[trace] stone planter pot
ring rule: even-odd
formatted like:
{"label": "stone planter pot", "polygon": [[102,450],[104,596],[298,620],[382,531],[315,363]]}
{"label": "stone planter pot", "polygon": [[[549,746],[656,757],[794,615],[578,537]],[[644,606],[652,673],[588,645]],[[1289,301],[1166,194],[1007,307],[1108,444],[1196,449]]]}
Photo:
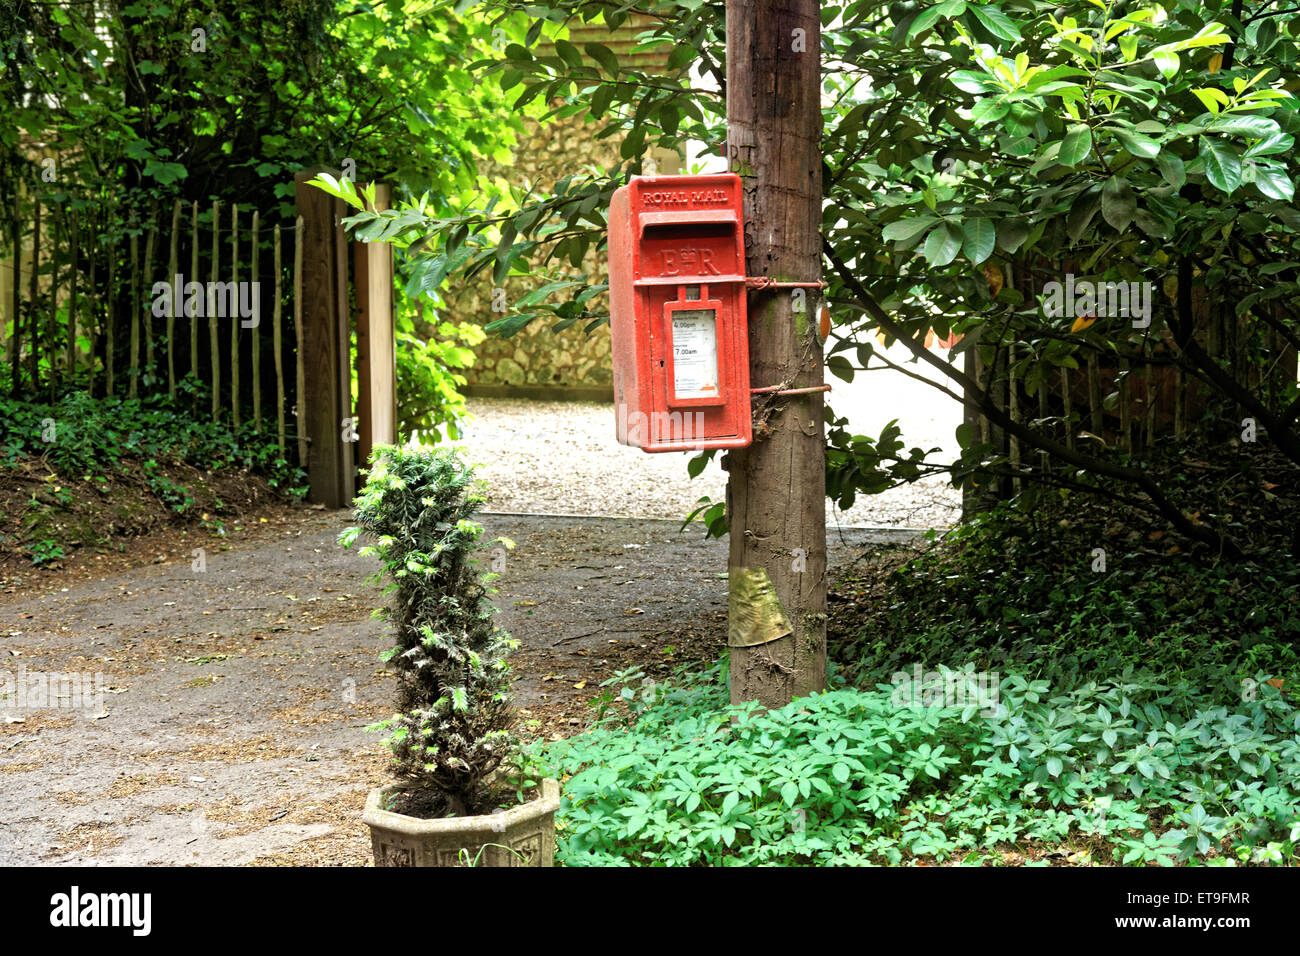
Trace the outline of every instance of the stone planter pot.
{"label": "stone planter pot", "polygon": [[541,781],[541,794],[530,802],[492,814],[434,819],[415,818],[383,809],[390,796],[399,790],[395,785],[376,789],[369,794],[363,818],[371,833],[375,866],[453,867],[467,864],[462,851],[479,866],[520,866],[551,867],[554,861],[555,835],[554,815],[559,806],[560,789],[557,780],[546,778]]}

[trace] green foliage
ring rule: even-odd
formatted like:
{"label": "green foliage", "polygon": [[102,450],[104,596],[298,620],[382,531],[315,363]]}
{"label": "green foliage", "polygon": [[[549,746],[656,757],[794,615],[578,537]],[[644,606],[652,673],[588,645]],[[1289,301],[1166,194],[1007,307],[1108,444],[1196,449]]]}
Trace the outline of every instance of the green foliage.
{"label": "green foliage", "polygon": [[293,216],[293,172],[319,163],[341,169],[349,159],[362,177],[396,181],[441,203],[474,185],[476,160],[505,152],[517,123],[498,88],[476,82],[465,66],[489,49],[495,37],[485,18],[459,14],[451,3],[387,0],[376,3],[294,0],[269,17],[261,5],[239,0],[197,12],[182,5],[135,3],[106,12],[75,4],[13,3],[0,28],[0,97],[7,109],[0,127],[0,160],[11,173],[30,163],[18,150],[23,131],[62,146],[55,197],[111,194],[140,211],[150,198],[209,200],[213,195]]}
{"label": "green foliage", "polygon": [[200,392],[189,380],[173,402],[163,395],[142,399],[96,398],[79,391],[69,392],[53,405],[0,396],[0,468],[14,466],[26,456],[39,457],[58,474],[70,480],[109,476],[132,462],[140,462],[159,498],[179,514],[186,511],[188,496],[184,489],[158,473],[159,462],[182,462],[210,471],[241,469],[264,475],[271,486],[288,495],[300,497],[306,492],[305,473],[285,461],[272,436],[258,436],[252,423],[244,423],[236,432],[227,424],[193,416],[189,396]]}
{"label": "green foliage", "polygon": [[386,593],[394,593],[394,605],[380,613],[396,625],[396,645],[383,656],[397,675],[399,714],[376,726],[392,732],[387,740],[394,755],[393,771],[399,778],[444,795],[453,814],[472,813],[483,794],[486,778],[516,752],[507,653],[518,645],[496,624],[485,585],[490,576],[480,574],[473,559],[483,529],[472,520],[484,499],[474,491],[472,471],[450,450],[428,451],[416,448],[375,447],[368,481],[354,502],[357,525],[342,532],[339,541],[349,548],[364,531],[371,541],[360,553],[378,558],[382,569],[373,579],[388,579]]}
{"label": "green foliage", "polygon": [[621,693],[633,717],[612,717],[582,736],[538,748],[556,772],[568,774],[559,820],[559,855],[566,865],[891,865],[918,859],[998,864],[1006,851],[1077,853],[1098,862],[1289,862],[1300,837],[1300,712],[1266,684],[1256,702],[1218,707],[1147,679],[1089,683],[1064,694],[1014,674],[1002,676],[996,707],[907,705],[887,683],[870,690],[842,689],[804,698],[778,710],[758,714],[753,705],[728,707],[722,668],[661,684],[628,680]]}
{"label": "green foliage", "polygon": [[[967,428],[959,461],[932,463],[889,428],[878,437],[856,435],[843,420],[830,417],[827,488],[839,504],[946,469],[958,484],[986,487],[1015,470],[1021,477],[1087,489],[1102,497],[1137,491],[1146,508],[1188,538],[1231,550],[1232,529],[1208,516],[1200,525],[1183,518],[1199,506],[1195,486],[1170,494],[1115,447],[1063,440],[1086,427],[1077,406],[1068,414],[1057,396],[1059,376],[1095,357],[1106,372],[1174,362],[1211,393],[1213,414],[1194,426],[1222,430],[1221,410],[1245,407],[1289,460],[1300,462],[1295,381],[1267,373],[1278,356],[1273,336],[1297,337],[1294,311],[1279,307],[1300,293],[1300,215],[1295,208],[1297,11],[1285,8],[1241,20],[1226,6],[1167,0],[1121,5],[1095,0],[913,3],[866,0],[823,5],[822,61],[824,80],[824,235],[834,321],[826,365],[845,380],[861,367],[882,368],[873,344],[880,333],[934,364],[988,412],[1010,379],[1023,394],[1016,423],[1022,448],[1047,452],[1012,463],[1007,445],[977,441]],[[348,221],[359,235],[391,241],[411,252],[411,284],[430,292],[450,276],[530,274],[544,283],[491,327],[509,335],[536,321],[593,328],[606,321],[592,300],[607,287],[580,269],[584,252],[604,240],[609,196],[641,166],[648,147],[684,150],[688,141],[724,142],[724,97],[691,81],[692,66],[724,85],[722,4],[644,3],[654,23],[641,38],[672,52],[663,75],[646,75],[596,43],[580,49],[555,31],[569,21],[623,23],[627,8],[608,3],[546,4],[501,2],[481,6],[528,19],[527,35],[475,66],[515,95],[514,108],[545,102],[555,116],[587,115],[595,136],[623,134],[622,159],[611,169],[578,171],[551,185],[528,183],[475,196],[448,211],[416,202],[384,213],[369,211],[350,183],[334,184],[359,212]],[[1077,325],[1074,304],[1062,316],[1044,313],[1042,288],[1068,271],[1095,281],[1152,283],[1150,325],[1112,315]],[[1214,313],[1238,317],[1240,344],[1230,368],[1200,351],[1208,321],[1190,306],[1193,285]],[[931,330],[938,338],[961,337],[945,360],[921,345]],[[983,382],[962,381],[968,351],[982,358]],[[1041,466],[1069,461],[1068,477]],[[1036,398],[1051,395],[1045,416]]]}
{"label": "green foliage", "polygon": [[466,384],[467,378],[459,371],[472,367],[475,359],[473,348],[484,340],[486,335],[481,326],[472,322],[456,323],[448,321],[433,325],[421,323],[410,331],[404,329],[412,323],[411,310],[399,311],[396,360],[396,388],[398,399],[398,434],[419,436],[422,440],[433,442],[444,433],[451,439],[459,438],[459,427],[466,413],[465,398],[458,390]]}
{"label": "green foliage", "polygon": [[39,565],[57,561],[67,556],[61,545],[53,539],[46,538],[28,544],[33,565]]}
{"label": "green foliage", "polygon": [[[841,583],[841,592],[856,597],[865,613],[833,640],[832,653],[860,680],[878,680],[919,660],[1024,672],[1064,686],[1137,668],[1193,683],[1202,694],[1225,702],[1240,699],[1244,684],[1262,671],[1285,680],[1288,687],[1300,684],[1300,566],[1285,557],[1255,563],[1210,560],[1183,553],[1166,554],[1166,539],[1090,516],[1071,499],[1026,510],[1013,503],[975,517],[899,568]],[[1095,547],[1107,552],[1104,571],[1098,564]]]}

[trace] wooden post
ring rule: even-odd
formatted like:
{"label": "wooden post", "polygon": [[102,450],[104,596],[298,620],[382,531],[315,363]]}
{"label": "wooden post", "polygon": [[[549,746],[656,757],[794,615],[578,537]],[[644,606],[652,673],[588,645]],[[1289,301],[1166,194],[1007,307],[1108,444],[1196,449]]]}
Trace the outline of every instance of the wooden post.
{"label": "wooden post", "polygon": [[[962,521],[968,521],[987,506],[986,498],[987,488],[977,488],[971,480],[967,480],[962,489]],[[983,441],[987,430],[987,424],[976,403],[968,398],[963,407],[963,422],[969,428],[972,444],[978,444]],[[977,383],[983,384],[983,363],[980,358],[979,347],[968,347],[963,356],[963,371]]]}
{"label": "wooden post", "polygon": [[[198,201],[193,201],[191,212],[191,265],[187,279],[192,282],[197,282],[199,275],[199,245],[200,241],[199,232],[199,212]],[[196,309],[190,314],[190,333],[189,337],[190,359],[190,372],[197,383],[199,372],[199,353],[198,310]]]}
{"label": "wooden post", "polygon": [[1133,449],[1132,438],[1132,409],[1131,405],[1133,392],[1130,381],[1131,375],[1131,364],[1129,358],[1123,358],[1120,363],[1120,375],[1118,389],[1118,399],[1120,423],[1120,433],[1118,447],[1122,450],[1130,453]]}
{"label": "wooden post", "polygon": [[[182,296],[181,301],[173,301],[166,319],[166,344],[168,355],[167,363],[168,373],[168,397],[175,398],[175,316],[178,310],[182,308],[183,296],[183,282],[180,288],[174,290]],[[174,283],[179,266],[179,233],[182,205],[180,199],[175,199],[173,207],[170,236],[168,270],[165,279],[169,285]]]}
{"label": "wooden post", "polygon": [[1184,436],[1186,424],[1187,401],[1185,393],[1187,387],[1185,373],[1180,363],[1175,370],[1174,413],[1174,428],[1175,438],[1180,439]]}
{"label": "wooden post", "polygon": [[70,232],[70,244],[71,250],[69,284],[69,314],[67,332],[65,363],[69,388],[75,388],[76,380],[77,317],[78,309],[78,279],[80,259],[79,252],[79,216],[74,211],[71,215]]}
{"label": "wooden post", "polygon": [[133,232],[130,237],[129,247],[130,251],[130,262],[129,297],[130,304],[129,361],[129,397],[134,398],[138,395],[140,328],[139,306],[140,302],[139,287],[139,251],[138,234]]}
{"label": "wooden post", "polygon": [[302,298],[303,250],[305,227],[303,216],[297,215],[295,222],[293,290],[294,297],[295,351],[296,376],[295,381],[295,423],[299,466],[306,470],[309,464],[309,442],[307,436],[305,369]]}
{"label": "wooden post", "polygon": [[28,327],[30,342],[28,358],[30,383],[33,396],[39,389],[39,367],[38,300],[39,288],[38,284],[41,240],[41,213],[42,209],[40,199],[36,195],[34,205],[34,219],[32,241],[32,251],[29,278],[28,313]]}
{"label": "wooden post", "polygon": [[69,239],[69,244],[72,249],[71,267],[68,272],[68,341],[66,345],[68,352],[64,357],[64,366],[68,371],[68,388],[74,388],[77,383],[77,278],[78,268],[81,263],[81,232],[77,219],[77,212],[72,214],[72,235]]}
{"label": "wooden post", "polygon": [[[356,443],[354,402],[352,392],[352,355],[351,336],[352,316],[349,303],[349,267],[348,242],[342,220],[348,209],[337,199],[334,204],[333,224],[334,228],[336,332],[338,343],[338,359],[335,373],[341,405],[339,418],[341,485],[341,508],[351,504],[355,496],[356,465],[355,460]],[[351,420],[353,427],[348,430],[349,440],[343,440],[342,421]]]}
{"label": "wooden post", "polygon": [[[1012,341],[1007,348],[1008,414],[1011,420],[1018,422],[1021,418],[1019,396],[1019,380],[1015,370],[1015,364],[1018,359],[1018,344]],[[1019,475],[1021,461],[1021,449],[1019,437],[1014,434],[1008,434],[1009,461],[1013,475],[1011,482],[1012,494],[1019,494],[1024,486]]]}
{"label": "wooden post", "polygon": [[[732,703],[753,700],[772,708],[826,687],[826,564],[823,394],[815,392],[771,399],[767,428],[759,429],[751,446],[727,454],[730,535],[729,584],[730,689]],[[726,0],[728,157],[731,169],[743,177],[746,274],[781,281],[817,282],[821,275],[820,31],[819,4],[810,0]],[[765,290],[750,295],[749,332],[751,386],[817,387],[823,384],[822,348],[816,337],[817,293],[809,289],[804,312],[796,312],[790,292]],[[757,619],[768,623],[762,628],[748,626]]]}
{"label": "wooden post", "polygon": [[52,209],[51,222],[52,237],[50,263],[50,299],[46,317],[46,348],[49,365],[49,400],[52,405],[55,401],[58,381],[57,368],[59,353],[57,346],[57,316],[60,270],[59,265],[60,237],[59,223],[61,218]]}
{"label": "wooden post", "polygon": [[1157,414],[1158,378],[1153,364],[1148,364],[1145,376],[1146,401],[1145,412],[1145,448],[1149,451],[1154,447],[1156,440]]}
{"label": "wooden post", "polygon": [[[359,312],[356,326],[358,395],[357,400],[358,433],[357,456],[359,466],[368,463],[374,444],[394,444],[396,439],[395,358],[395,333],[392,308],[393,262],[391,245],[383,242],[354,243],[354,290]],[[391,185],[377,183],[375,211],[389,208],[391,201]]]}
{"label": "wooden post", "polygon": [[[96,244],[93,237],[89,243],[88,254],[89,265],[87,286],[91,293],[88,301],[86,322],[89,342],[88,357],[88,375],[87,394],[93,396],[97,374],[96,365],[96,344],[98,339],[97,300],[97,287],[95,283],[97,262],[96,257]],[[92,216],[92,237],[95,220]]]}
{"label": "wooden post", "polygon": [[281,230],[278,223],[273,229],[274,265],[273,336],[273,353],[276,383],[277,444],[283,458],[285,450],[285,416],[284,412],[285,396],[282,354],[282,297]]}
{"label": "wooden post", "polygon": [[146,243],[141,286],[145,291],[143,296],[136,301],[134,308],[141,316],[143,324],[146,360],[143,371],[152,376],[155,372],[155,355],[153,329],[152,294],[152,277],[153,259],[157,243],[157,202],[153,201],[150,207],[149,228]]}
{"label": "wooden post", "polygon": [[211,365],[211,414],[214,422],[220,418],[220,344],[216,314],[216,296],[215,289],[219,276],[219,238],[220,204],[219,200],[214,200],[212,214],[212,253],[210,267],[210,283],[206,297],[206,305],[209,333],[209,346]]}
{"label": "wooden post", "polygon": [[[1038,401],[1039,419],[1045,422],[1050,414],[1049,397],[1046,377],[1038,383]],[[1052,461],[1050,455],[1045,451],[1040,451],[1040,468],[1044,474],[1050,474],[1052,469]]]}
{"label": "wooden post", "polygon": [[[106,396],[111,397],[115,392],[115,345],[116,323],[116,237],[113,236],[107,250],[107,309],[105,319],[106,332],[105,353],[105,368]],[[113,229],[113,220],[109,217],[105,217],[109,229]]]}
{"label": "wooden post", "polygon": [[251,297],[255,325],[251,327],[251,345],[253,414],[256,433],[260,435],[262,431],[261,406],[260,357],[260,334],[259,237],[259,211],[254,209],[251,226],[251,268],[250,281],[254,291]]}
{"label": "wooden post", "polygon": [[1063,413],[1065,424],[1065,443],[1068,449],[1072,451],[1075,449],[1075,436],[1074,427],[1071,418],[1073,410],[1073,403],[1072,388],[1073,380],[1070,369],[1062,367],[1060,371],[1060,375],[1063,403]]}
{"label": "wooden post", "polygon": [[11,233],[13,252],[11,299],[12,334],[9,341],[9,361],[11,376],[11,391],[15,396],[19,394],[20,386],[21,332],[21,237],[20,204],[21,188],[15,190],[11,223]]}
{"label": "wooden post", "polygon": [[230,340],[231,366],[230,372],[232,424],[234,429],[238,430],[240,423],[240,371],[239,334],[241,322],[239,311],[239,265],[238,204],[231,204],[231,278],[234,288],[232,315],[227,317],[231,327]]}
{"label": "wooden post", "polygon": [[344,507],[352,501],[348,485],[351,445],[343,440],[343,420],[351,417],[350,385],[343,386],[348,372],[348,343],[346,302],[340,292],[345,291],[346,249],[341,240],[339,222],[344,204],[308,183],[320,171],[319,167],[298,172],[295,177],[297,207],[303,221],[301,287],[308,294],[297,297],[296,309],[301,308],[298,349],[304,363],[303,391],[298,395],[299,411],[310,446],[307,462],[311,501],[332,508]]}
{"label": "wooden post", "polygon": [[1102,402],[1100,379],[1099,362],[1096,354],[1090,353],[1087,359],[1087,366],[1089,401],[1090,425],[1092,432],[1099,438],[1104,438],[1104,410]]}
{"label": "wooden post", "polygon": [[357,313],[356,324],[356,362],[357,384],[356,410],[358,439],[356,446],[358,460],[362,463],[368,462],[373,445],[370,382],[371,377],[370,358],[369,288],[370,284],[368,249],[370,243],[354,242],[352,246],[353,258],[353,288]]}

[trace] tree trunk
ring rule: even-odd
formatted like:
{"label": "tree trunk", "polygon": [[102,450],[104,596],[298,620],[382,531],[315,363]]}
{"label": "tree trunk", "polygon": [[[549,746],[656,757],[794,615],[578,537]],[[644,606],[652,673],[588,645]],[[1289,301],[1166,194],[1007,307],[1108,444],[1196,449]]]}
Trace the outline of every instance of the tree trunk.
{"label": "tree trunk", "polygon": [[[732,702],[755,700],[770,708],[824,688],[826,672],[826,614],[825,455],[822,392],[789,396],[766,395],[757,403],[753,445],[728,454],[730,547],[729,643]],[[728,0],[726,8],[728,150],[731,169],[744,179],[747,275],[788,282],[817,282],[821,275],[820,32],[819,5],[809,0]],[[816,319],[819,294],[808,288],[802,297],[786,289],[751,292],[749,306],[750,386],[814,387],[823,385],[823,363]]]}

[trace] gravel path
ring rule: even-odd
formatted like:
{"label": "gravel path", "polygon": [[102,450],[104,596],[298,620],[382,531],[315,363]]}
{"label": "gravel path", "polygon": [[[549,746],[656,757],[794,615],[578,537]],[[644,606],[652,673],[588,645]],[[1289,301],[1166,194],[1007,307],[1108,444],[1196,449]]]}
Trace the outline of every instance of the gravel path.
{"label": "gravel path", "polygon": [[[468,400],[472,420],[460,445],[489,484],[490,508],[499,512],[681,518],[696,508],[702,495],[717,501],[724,499],[726,478],[716,459],[693,481],[685,468],[693,453],[650,454],[616,443],[614,405],[594,402],[539,402],[526,400],[477,398]],[[891,419],[899,418],[908,447],[943,448],[932,460],[950,461],[956,453],[953,431],[961,419],[960,406],[932,388],[891,371],[859,374],[853,384],[831,379],[834,391],[830,403],[836,414],[848,418],[855,432],[876,436]],[[859,500],[851,510],[842,512],[827,504],[827,527],[942,528],[953,525],[960,516],[960,493],[942,479],[927,479]],[[895,362],[902,359],[896,349],[887,353]]]}
{"label": "gravel path", "polygon": [[[195,571],[188,542],[158,540],[160,561],[87,579],[50,574],[33,586],[0,590],[0,683],[51,673],[101,676],[86,700],[0,700],[0,865],[367,864],[371,852],[360,814],[368,789],[386,780],[382,735],[365,732],[367,724],[392,712],[393,684],[377,657],[391,642],[386,624],[370,619],[370,608],[383,602],[376,586],[364,582],[375,563],[335,543],[348,514],[297,510],[273,518],[207,554],[205,571]],[[521,736],[555,738],[578,732],[589,722],[602,680],[633,666],[658,679],[681,661],[715,661],[726,641],[726,542],[678,533],[676,522],[497,516],[484,518],[488,536],[506,535],[516,542],[496,582],[500,623],[522,644],[512,659]],[[854,530],[828,536],[832,580],[866,550],[905,534]]]}

